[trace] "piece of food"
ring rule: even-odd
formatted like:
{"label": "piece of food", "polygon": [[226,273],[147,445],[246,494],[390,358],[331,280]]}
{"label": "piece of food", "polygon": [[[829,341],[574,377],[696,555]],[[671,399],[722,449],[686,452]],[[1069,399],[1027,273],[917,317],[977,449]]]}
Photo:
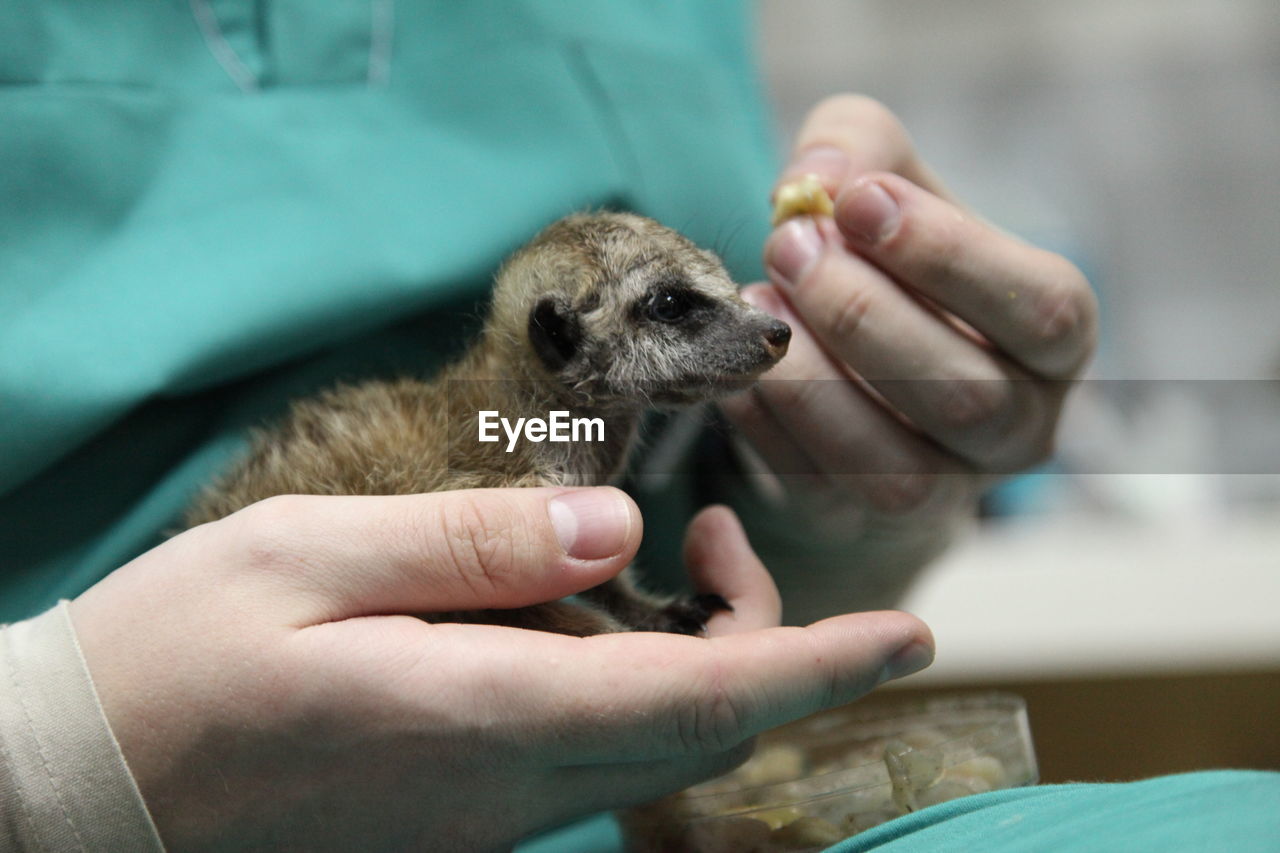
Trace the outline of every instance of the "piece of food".
{"label": "piece of food", "polygon": [[943,771],[943,756],[939,751],[917,750],[897,738],[891,738],[885,743],[883,756],[892,788],[892,798],[905,814],[921,808],[917,801],[918,794],[933,786],[941,778]]}
{"label": "piece of food", "polygon": [[835,212],[832,200],[822,185],[818,176],[813,174],[805,174],[799,178],[780,186],[775,195],[772,224],[776,226],[787,219],[801,215],[830,216]]}
{"label": "piece of food", "polygon": [[753,787],[784,782],[796,779],[804,775],[808,768],[803,750],[793,745],[779,744],[762,748],[745,764],[735,773],[736,784],[741,787]]}
{"label": "piece of food", "polygon": [[999,759],[989,755],[976,757],[949,767],[947,773],[948,777],[966,781],[977,781],[986,785],[988,790],[1007,786],[1007,772]]}

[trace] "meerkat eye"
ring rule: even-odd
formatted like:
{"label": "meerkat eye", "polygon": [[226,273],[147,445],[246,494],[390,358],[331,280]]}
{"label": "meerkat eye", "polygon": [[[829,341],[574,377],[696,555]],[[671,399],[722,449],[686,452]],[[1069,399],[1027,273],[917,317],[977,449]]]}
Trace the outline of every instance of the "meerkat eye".
{"label": "meerkat eye", "polygon": [[647,308],[647,312],[650,318],[659,322],[670,323],[678,322],[686,316],[694,303],[687,291],[673,290],[665,290],[657,293],[650,299]]}

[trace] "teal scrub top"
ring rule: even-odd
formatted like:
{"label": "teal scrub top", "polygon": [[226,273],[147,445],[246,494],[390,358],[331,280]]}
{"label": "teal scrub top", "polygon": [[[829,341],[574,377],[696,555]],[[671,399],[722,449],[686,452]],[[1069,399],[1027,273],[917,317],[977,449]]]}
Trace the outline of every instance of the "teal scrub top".
{"label": "teal scrub top", "polygon": [[[1182,774],[1129,783],[1050,785],[997,791],[946,802],[868,830],[829,848],[827,853],[1275,853],[1280,850],[1280,773],[1229,770]],[[623,849],[618,829],[610,819],[603,817],[551,833],[518,846],[515,853],[617,853]]]}
{"label": "teal scrub top", "polygon": [[605,206],[633,209],[679,228],[702,245],[718,249],[739,281],[757,277],[774,162],[742,4],[736,0],[685,2],[343,0],[324,3],[146,0],[93,5],[71,0],[16,0],[0,9],[0,373],[0,622],[30,616],[80,591],[162,539],[191,497],[242,445],[247,428],[279,411],[289,398],[344,378],[406,370],[427,373],[464,341],[502,257],[554,219],[576,210]]}
{"label": "teal scrub top", "polygon": [[[242,446],[247,428],[279,411],[287,399],[345,378],[399,371],[428,372],[466,340],[496,264],[543,225],[575,209],[626,207],[662,220],[721,253],[740,282],[758,277],[774,158],[740,0],[467,0],[336,0],[320,3],[250,0],[9,0],[0,17],[0,622],[24,618],[79,592],[160,540],[192,495]],[[842,850],[1280,850],[1280,785],[1275,774],[1210,772],[1123,786],[1056,786],[992,793],[934,807],[837,845]],[[617,850],[617,828],[603,817],[530,841],[525,853]]]}

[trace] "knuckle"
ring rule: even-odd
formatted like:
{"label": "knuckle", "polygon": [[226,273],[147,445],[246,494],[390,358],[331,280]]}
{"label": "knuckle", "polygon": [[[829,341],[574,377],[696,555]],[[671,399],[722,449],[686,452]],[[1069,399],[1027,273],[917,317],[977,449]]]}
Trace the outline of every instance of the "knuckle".
{"label": "knuckle", "polygon": [[830,327],[831,333],[837,341],[846,340],[853,337],[875,306],[876,300],[873,287],[849,285],[837,296],[836,309],[830,316]]}
{"label": "knuckle", "polygon": [[1074,265],[1059,256],[1047,254],[1045,268],[1051,271],[1048,284],[1032,303],[1030,320],[1028,329],[1032,343],[1042,354],[1041,358],[1052,367],[1067,369],[1076,367],[1091,351],[1096,330],[1097,306],[1095,297],[1086,279]]}
{"label": "knuckle", "polygon": [[236,522],[244,550],[244,564],[251,568],[265,570],[294,570],[303,561],[295,544],[297,526],[306,516],[306,498],[298,495],[280,495],[266,498],[249,506],[224,520]]}
{"label": "knuckle", "polygon": [[848,696],[851,684],[861,680],[860,671],[850,672],[837,665],[837,660],[835,656],[823,654],[822,644],[811,631],[808,636],[812,658],[819,664],[819,679],[812,700],[811,706],[815,711],[840,704]]}
{"label": "knuckle", "polygon": [[965,265],[973,244],[968,221],[960,217],[932,217],[926,227],[908,218],[888,245],[892,247],[895,243],[900,246],[909,243],[913,254],[922,266],[922,273],[942,285],[955,279],[968,277]]}
{"label": "knuckle", "polygon": [[698,693],[698,700],[690,703],[679,717],[677,735],[679,747],[684,754],[719,753],[730,749],[745,740],[742,730],[743,716],[726,683],[723,667],[716,662],[707,675],[702,688]]}
{"label": "knuckle", "polygon": [[249,506],[242,511],[245,520],[254,530],[267,530],[284,526],[294,521],[304,513],[303,505],[307,500],[305,496],[289,494],[267,497]]}
{"label": "knuckle", "polygon": [[982,470],[989,473],[1012,474],[1044,462],[1052,456],[1056,415],[1060,405],[1054,401],[1063,394],[1040,380],[1017,379],[1004,381],[990,380],[954,382],[943,408],[951,434],[951,443]]}
{"label": "knuckle", "polygon": [[438,512],[436,535],[446,558],[459,579],[478,594],[490,593],[502,587],[514,567],[515,561],[515,548],[514,521],[509,514],[481,504],[471,498],[445,501]]}
{"label": "knuckle", "polygon": [[1014,403],[1014,393],[1010,382],[1004,380],[960,378],[943,383],[936,411],[944,429],[951,433],[988,440],[996,433],[1002,432],[1009,424]]}

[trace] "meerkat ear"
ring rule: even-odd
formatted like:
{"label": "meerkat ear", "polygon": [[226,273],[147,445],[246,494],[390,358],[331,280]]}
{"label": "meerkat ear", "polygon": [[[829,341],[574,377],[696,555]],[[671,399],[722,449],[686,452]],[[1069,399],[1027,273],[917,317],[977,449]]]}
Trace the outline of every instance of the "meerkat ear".
{"label": "meerkat ear", "polygon": [[576,314],[567,306],[550,295],[539,300],[530,313],[528,327],[530,341],[535,351],[549,370],[557,371],[565,366],[577,353],[582,337],[582,330]]}

